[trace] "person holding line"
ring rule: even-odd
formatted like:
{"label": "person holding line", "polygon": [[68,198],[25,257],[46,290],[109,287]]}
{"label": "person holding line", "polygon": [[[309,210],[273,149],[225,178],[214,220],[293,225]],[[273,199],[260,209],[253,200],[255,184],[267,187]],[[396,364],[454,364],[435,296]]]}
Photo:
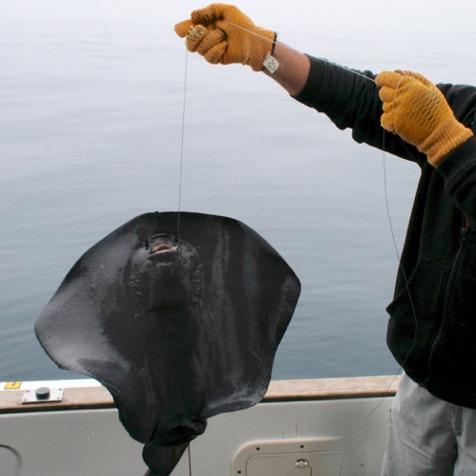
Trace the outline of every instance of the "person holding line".
{"label": "person holding line", "polygon": [[395,285],[394,299],[387,309],[389,316],[387,339],[388,347],[404,371],[392,410],[389,436],[382,471],[383,476],[474,476],[476,472],[476,237],[476,142],[475,138],[476,86],[434,84],[420,74],[407,71],[384,71],[377,75],[370,72],[361,73],[294,50],[278,41],[274,31],[259,27],[234,5],[213,4],[191,13],[191,17],[177,24],[174,31],[186,41],[187,50],[201,54],[210,64],[243,64],[270,77],[284,88],[295,100],[324,114],[340,129],[351,128],[354,141],[379,148],[417,164],[421,171]]}

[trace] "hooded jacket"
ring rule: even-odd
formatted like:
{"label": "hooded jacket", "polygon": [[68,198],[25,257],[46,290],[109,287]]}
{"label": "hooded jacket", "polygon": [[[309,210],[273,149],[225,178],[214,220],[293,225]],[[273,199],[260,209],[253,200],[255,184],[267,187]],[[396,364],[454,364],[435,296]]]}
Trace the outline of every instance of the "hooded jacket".
{"label": "hooded jacket", "polygon": [[[418,164],[421,171],[396,280],[394,298],[387,308],[390,317],[387,332],[387,343],[392,354],[410,378],[439,398],[465,407],[476,408],[476,138],[472,137],[448,154],[438,168],[434,168],[417,148],[405,142],[396,135],[384,131],[380,124],[382,106],[377,87],[373,81],[375,75],[367,71],[359,73],[326,61],[310,57],[311,64],[310,74],[304,88],[294,99],[325,114],[341,129],[351,128],[353,140],[376,147]],[[445,96],[457,119],[475,133],[476,87],[444,84],[438,86]]]}

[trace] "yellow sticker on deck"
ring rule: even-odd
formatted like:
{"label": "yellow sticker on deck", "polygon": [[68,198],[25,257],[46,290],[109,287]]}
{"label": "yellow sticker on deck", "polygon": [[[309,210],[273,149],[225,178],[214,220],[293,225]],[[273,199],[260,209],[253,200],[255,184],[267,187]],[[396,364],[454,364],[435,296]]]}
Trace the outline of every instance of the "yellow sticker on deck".
{"label": "yellow sticker on deck", "polygon": [[5,390],[16,390],[21,388],[22,382],[7,382],[4,387]]}

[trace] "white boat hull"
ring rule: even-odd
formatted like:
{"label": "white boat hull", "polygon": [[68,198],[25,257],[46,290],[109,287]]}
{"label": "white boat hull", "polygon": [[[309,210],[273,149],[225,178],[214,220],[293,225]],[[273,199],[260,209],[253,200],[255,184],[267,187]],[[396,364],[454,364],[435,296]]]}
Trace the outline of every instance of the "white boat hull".
{"label": "white boat hull", "polygon": [[[395,379],[390,378],[338,379],[313,381],[273,382],[265,400],[253,408],[237,412],[219,415],[210,419],[205,433],[190,444],[190,452],[186,453],[172,474],[174,476],[233,476],[375,476],[379,474],[387,436],[389,413],[396,384]],[[22,472],[16,472],[18,460],[13,451],[0,447],[0,474],[7,476],[19,475],[24,476],[142,476],[147,469],[141,458],[142,445],[130,438],[122,426],[105,390],[94,382],[87,381],[86,387],[65,389],[65,397],[62,403],[15,404],[26,390],[0,391],[0,445],[8,446],[22,456]]]}

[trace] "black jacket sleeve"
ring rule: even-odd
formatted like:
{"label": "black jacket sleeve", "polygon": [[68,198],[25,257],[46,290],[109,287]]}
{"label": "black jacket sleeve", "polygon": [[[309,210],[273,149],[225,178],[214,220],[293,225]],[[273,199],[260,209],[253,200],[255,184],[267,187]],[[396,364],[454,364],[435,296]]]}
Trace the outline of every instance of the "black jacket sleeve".
{"label": "black jacket sleeve", "polygon": [[[419,152],[417,148],[407,143],[394,134],[385,131],[380,124],[382,105],[374,79],[375,75],[368,71],[355,71],[324,60],[309,56],[311,67],[308,79],[303,89],[294,99],[327,115],[336,126],[341,129],[352,128],[352,136],[355,141],[373,146],[395,155],[418,163],[421,168],[428,167],[426,155]],[[476,139],[473,137],[450,153],[437,170],[445,178],[446,189],[455,204],[467,217],[470,222],[476,226]],[[470,86],[445,84],[438,86],[445,96],[457,119],[475,132],[476,98],[476,87]]]}
{"label": "black jacket sleeve", "polygon": [[339,129],[352,128],[352,138],[359,143],[365,143],[406,159],[422,163],[427,159],[415,147],[402,141],[398,136],[387,132],[380,126],[380,119],[382,112],[382,104],[378,94],[378,88],[374,81],[375,75],[368,71],[361,71],[352,70],[330,62],[309,56],[311,67],[308,79],[302,91],[294,98],[305,105],[327,115]]}

